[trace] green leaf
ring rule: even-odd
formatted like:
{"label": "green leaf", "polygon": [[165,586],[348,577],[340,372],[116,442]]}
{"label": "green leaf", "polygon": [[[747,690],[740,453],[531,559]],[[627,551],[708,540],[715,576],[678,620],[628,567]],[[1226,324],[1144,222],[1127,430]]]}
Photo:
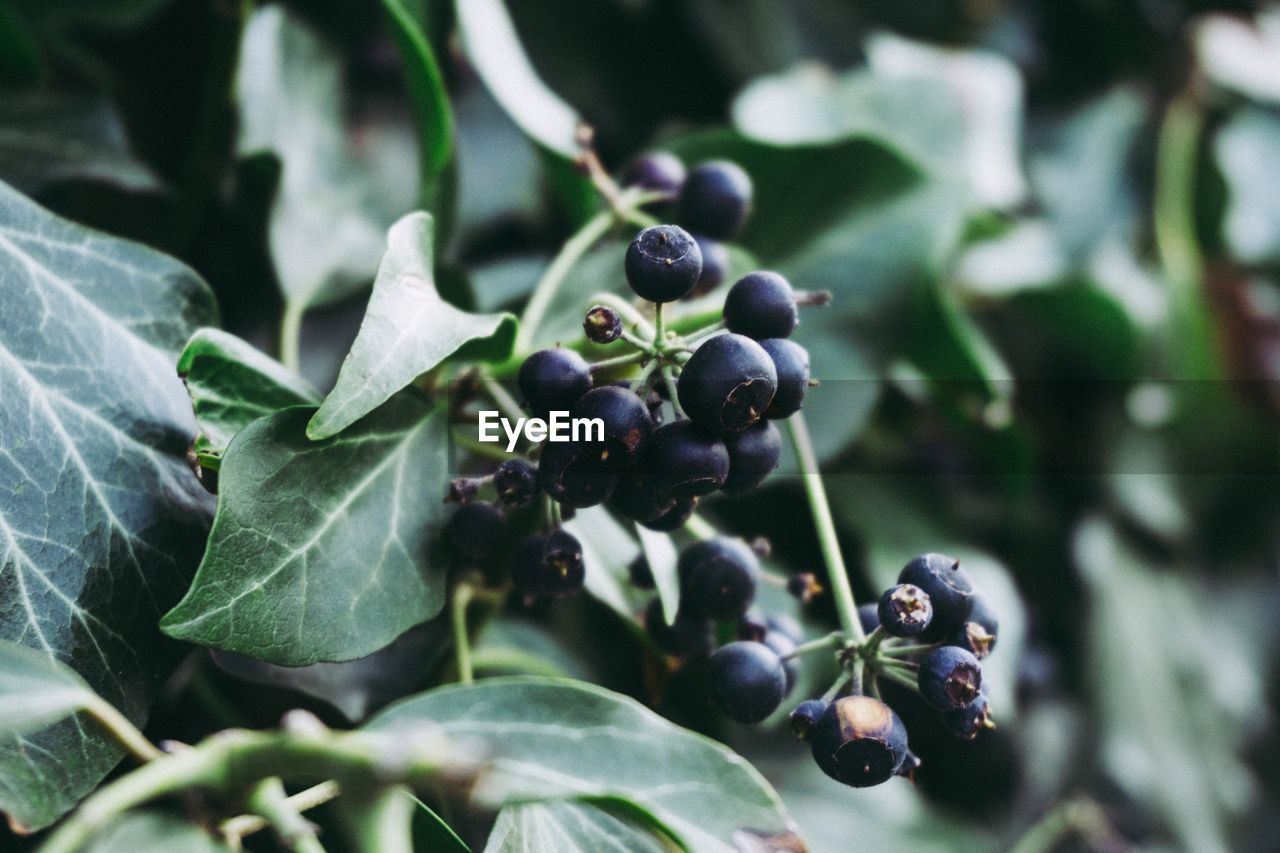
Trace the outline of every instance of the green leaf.
{"label": "green leaf", "polygon": [[21,735],[34,731],[77,712],[95,694],[76,674],[41,652],[4,639],[0,644],[0,735]]}
{"label": "green leaf", "polygon": [[587,592],[627,619],[634,619],[635,614],[643,610],[646,598],[629,581],[626,567],[639,552],[639,546],[624,526],[602,507],[593,507],[577,511],[574,518],[564,523],[564,528],[578,538],[582,545],[585,574],[584,586]]}
{"label": "green leaf", "polygon": [[[146,247],[100,234],[56,217],[0,183],[0,277],[6,294],[0,320],[0,575],[0,638],[20,642],[75,667],[90,686],[137,724],[145,720],[150,703],[179,650],[155,632],[155,621],[182,593],[198,558],[208,523],[211,500],[185,465],[184,454],[197,430],[188,401],[171,365],[196,327],[216,322],[216,307],[209,289],[191,269]],[[0,806],[16,822],[35,829],[51,823],[101,780],[123,754],[119,747],[73,718],[21,741],[0,740]]]}
{"label": "green leaf", "polygon": [[471,853],[470,848],[443,819],[425,804],[413,796],[416,807],[412,821],[413,850],[434,853]]}
{"label": "green leaf", "polygon": [[391,33],[400,53],[420,144],[421,190],[420,196],[423,203],[435,209],[431,201],[437,194],[437,184],[448,168],[453,156],[453,121],[444,79],[433,50],[419,22],[401,0],[381,0],[391,22]]}
{"label": "green leaf", "polygon": [[311,439],[323,439],[340,432],[455,353],[472,358],[505,359],[510,353],[515,331],[515,318],[508,314],[477,315],[464,312],[445,302],[437,291],[432,270],[432,216],[418,211],[402,218],[389,230],[387,251],[379,267],[373,293],[355,341],[339,372],[337,382],[306,429]]}
{"label": "green leaf", "polygon": [[474,69],[489,91],[526,135],[545,148],[566,160],[574,160],[582,150],[577,137],[579,128],[583,123],[577,112],[547,87],[539,77],[520,42],[513,23],[502,0],[456,0],[455,6],[463,48]]}
{"label": "green leaf", "polygon": [[236,433],[258,418],[292,406],[319,404],[320,396],[309,384],[245,341],[218,329],[206,328],[198,331],[187,344],[178,360],[177,372],[184,379],[203,438],[201,450],[220,457]]}
{"label": "green leaf", "polygon": [[339,436],[316,443],[306,439],[305,426],[314,410],[294,407],[254,422],[233,439],[221,467],[218,508],[204,560],[187,595],[160,624],[170,636],[288,666],[357,659],[382,648],[407,629],[434,616],[444,604],[444,571],[434,566],[428,546],[445,506],[430,485],[444,482],[447,468],[446,426],[441,412],[430,413],[418,396],[408,393],[398,396]]}
{"label": "green leaf", "polygon": [[172,853],[177,850],[186,853],[230,853],[231,849],[199,827],[168,813],[152,810],[131,811],[115,819],[84,848],[84,853],[119,853],[124,850],[133,853]]}
{"label": "green leaf", "polygon": [[630,820],[624,820],[590,803],[572,800],[550,800],[541,802],[516,804],[505,807],[499,814],[485,847],[485,853],[539,853],[553,849],[559,853],[595,853],[610,849],[635,853],[667,853],[670,849],[654,833]]}
{"label": "green leaf", "polygon": [[447,737],[467,740],[489,759],[472,796],[483,806],[500,807],[516,802],[556,800],[568,797],[612,798],[629,803],[650,816],[687,848],[707,853],[735,851],[734,834],[745,829],[758,833],[783,832],[791,823],[780,801],[763,777],[734,753],[715,742],[671,724],[633,700],[585,683],[544,679],[488,679],[471,686],[448,686],[396,704],[368,724],[373,730],[390,730],[400,726],[431,725]]}
{"label": "green leaf", "polygon": [[635,524],[634,528],[653,577],[658,594],[662,602],[664,615],[669,625],[674,622],[680,601],[680,585],[677,570],[677,551],[670,534],[651,530],[640,524]]}

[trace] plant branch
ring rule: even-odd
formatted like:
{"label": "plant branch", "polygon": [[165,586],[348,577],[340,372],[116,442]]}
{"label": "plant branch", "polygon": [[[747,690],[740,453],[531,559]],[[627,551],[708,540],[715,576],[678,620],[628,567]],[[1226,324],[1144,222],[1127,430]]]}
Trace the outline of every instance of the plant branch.
{"label": "plant branch", "polygon": [[144,734],[112,704],[94,693],[83,708],[86,713],[137,760],[144,763],[164,757],[164,753],[147,739]]}
{"label": "plant branch", "polygon": [[413,846],[411,832],[414,803],[406,791],[399,786],[374,790],[366,797],[352,799],[347,805],[348,814],[351,819],[355,849],[372,853],[411,853]]}
{"label": "plant branch", "polygon": [[467,623],[467,611],[473,596],[472,587],[466,583],[459,583],[454,593],[451,613],[456,662],[459,682],[463,684],[472,684],[474,680]]}
{"label": "plant branch", "polygon": [[279,777],[272,777],[259,782],[250,795],[247,805],[251,811],[263,817],[273,827],[282,846],[298,853],[326,853],[316,836],[315,826],[303,817],[290,801]]}
{"label": "plant branch", "polygon": [[[340,793],[340,786],[331,780],[314,785],[287,798],[288,807],[294,812],[302,813],[335,799]],[[224,821],[219,828],[220,834],[232,844],[261,830],[270,825],[267,819],[259,814],[243,814]]]}
{"label": "plant branch", "polygon": [[305,312],[305,306],[300,304],[295,300],[286,300],[281,320],[279,335],[279,348],[280,360],[284,367],[297,374],[300,370],[300,342],[302,323]]}
{"label": "plant branch", "polygon": [[504,416],[514,423],[519,421],[524,415],[523,409],[500,382],[489,376],[483,376],[480,382],[485,391],[499,408]]}

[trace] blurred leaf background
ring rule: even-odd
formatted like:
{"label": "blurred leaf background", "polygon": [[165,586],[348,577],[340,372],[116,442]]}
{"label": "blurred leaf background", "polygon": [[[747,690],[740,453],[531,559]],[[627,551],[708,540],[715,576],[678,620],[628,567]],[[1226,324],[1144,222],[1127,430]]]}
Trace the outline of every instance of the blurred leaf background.
{"label": "blurred leaf background", "polygon": [[[586,600],[490,623],[475,656],[481,670],[567,672],[656,703],[677,721],[730,741],[774,781],[815,849],[1005,849],[1059,803],[1098,802],[1107,824],[1071,844],[1202,851],[1280,848],[1280,745],[1274,729],[1280,516],[1277,470],[1280,356],[1280,9],[1244,0],[740,0],[359,0],[302,0],[259,7],[233,0],[5,0],[0,5],[0,176],[66,217],[160,248],[192,264],[215,288],[227,329],[274,353],[281,316],[306,314],[299,357],[305,378],[328,389],[361,321],[388,223],[423,204],[437,216],[436,287],[458,307],[491,311],[518,306],[560,244],[592,211],[592,191],[570,165],[578,120],[587,122],[610,169],[653,147],[739,161],[756,181],[756,210],[734,253],[736,268],[774,267],[801,288],[832,290],[833,306],[807,314],[798,335],[820,380],[808,409],[861,598],[885,586],[911,553],[941,549],[963,557],[1008,616],[991,674],[1001,727],[968,745],[925,730],[911,741],[926,763],[917,781],[858,793],[829,784],[784,731],[728,728],[680,691],[699,676],[682,672],[661,699],[650,694],[641,650],[609,608]],[[309,700],[353,720],[430,679],[436,662],[406,677],[403,655],[380,653],[343,678],[317,664],[302,679],[244,660],[214,671],[221,693],[271,696],[254,707],[266,725],[279,708]],[[734,531],[771,537],[778,570],[814,570],[820,561],[797,482],[779,475],[765,493],[706,505]],[[569,335],[588,295],[622,285],[620,242],[594,251],[571,280],[542,341]],[[596,597],[624,612],[632,607],[619,565],[590,579]],[[156,731],[199,730],[202,717],[178,700],[157,712]],[[594,525],[589,550],[620,554],[607,525]],[[817,627],[831,620],[820,602],[805,616]]]}

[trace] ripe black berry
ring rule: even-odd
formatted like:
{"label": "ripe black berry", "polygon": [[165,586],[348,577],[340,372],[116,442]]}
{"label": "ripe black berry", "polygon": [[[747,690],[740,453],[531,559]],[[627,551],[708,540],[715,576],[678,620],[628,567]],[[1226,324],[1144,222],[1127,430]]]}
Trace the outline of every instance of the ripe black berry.
{"label": "ripe black berry", "polygon": [[964,648],[980,660],[984,658],[994,650],[998,631],[998,620],[989,600],[980,593],[975,593],[972,609],[965,623],[953,631],[945,640],[946,644]]}
{"label": "ripe black berry", "polygon": [[699,498],[695,496],[681,496],[676,498],[671,508],[655,519],[637,522],[643,526],[654,531],[665,532],[671,532],[684,526],[696,509]]}
{"label": "ripe black berry", "polygon": [[719,648],[711,657],[708,677],[711,696],[714,702],[726,716],[740,723],[758,723],[779,707],[785,695],[786,677],[782,663],[777,654],[762,644],[748,641],[736,641]]}
{"label": "ripe black berry", "polygon": [[619,476],[618,484],[609,500],[609,507],[625,517],[641,522],[653,521],[674,508],[677,499],[671,493],[659,487],[654,477],[627,471]]}
{"label": "ripe black berry", "polygon": [[574,442],[544,442],[538,462],[537,478],[539,486],[557,501],[573,507],[584,508],[603,503],[614,490],[617,480],[616,474],[599,460],[599,456]]}
{"label": "ripe black berry", "polygon": [[782,662],[786,679],[785,695],[790,695],[799,676],[799,662],[794,658],[787,657],[796,651],[797,644],[786,635],[778,632],[766,632],[762,641],[766,646],[777,654]]}
{"label": "ripe black berry", "polygon": [[649,590],[654,588],[655,582],[650,565],[646,556],[642,553],[634,558],[628,565],[628,576],[631,584],[641,589]]}
{"label": "ripe black berry", "polygon": [[963,708],[945,711],[941,715],[943,723],[951,733],[965,740],[973,740],[982,729],[994,729],[995,725],[990,713],[989,703],[985,694],[980,693],[975,699]]}
{"label": "ripe black berry", "polygon": [[777,429],[770,421],[762,420],[739,433],[727,433],[724,437],[730,460],[729,474],[722,488],[727,492],[745,492],[757,487],[778,465],[782,449],[782,439]]}
{"label": "ripe black berry", "polygon": [[808,700],[799,704],[789,715],[790,724],[793,731],[800,740],[808,740],[810,734],[817,723],[827,709],[827,704],[821,700]]}
{"label": "ripe black berry", "polygon": [[859,620],[864,633],[869,635],[880,626],[877,603],[868,603],[858,606],[858,612]]}
{"label": "ripe black berry", "polygon": [[461,556],[474,560],[484,560],[493,554],[500,542],[505,525],[504,518],[500,510],[491,503],[484,501],[474,501],[460,507],[450,518],[446,526],[446,536],[453,547]]}
{"label": "ripe black berry", "polygon": [[783,613],[774,613],[765,617],[764,622],[767,631],[783,635],[790,639],[797,645],[804,641],[804,631],[798,621],[790,615]]}
{"label": "ripe black berry", "polygon": [[665,619],[663,607],[660,599],[654,598],[645,612],[645,625],[647,633],[656,646],[669,654],[685,657],[699,657],[711,651],[713,638],[711,621],[703,615],[694,613],[683,607],[678,610],[674,622],[668,626]]}
{"label": "ripe black berry", "polygon": [[852,695],[838,699],[828,707],[810,732],[809,739],[815,761],[823,771],[833,779],[854,787],[867,787],[881,784],[893,776],[904,763],[908,752],[906,728],[899,717],[883,702],[867,696]]}
{"label": "ripe black berry", "polygon": [[774,272],[759,271],[750,273],[737,281],[728,292],[724,306],[723,314],[728,330],[759,340],[789,337],[798,323],[799,317],[794,290],[786,279]]}
{"label": "ripe black berry", "polygon": [[929,596],[918,587],[912,584],[899,584],[886,591],[880,600],[877,612],[880,623],[889,635],[897,637],[915,637],[922,633],[929,625],[932,619],[933,611]]}
{"label": "ripe black berry", "polygon": [[506,505],[517,508],[529,505],[537,495],[536,468],[528,461],[521,458],[514,458],[503,461],[495,471],[493,477],[493,484],[499,500]]}
{"label": "ripe black berry", "polygon": [[965,707],[978,696],[982,681],[981,664],[971,653],[954,646],[944,646],[928,652],[921,658],[918,675],[918,685],[924,699],[940,711],[956,710]]}
{"label": "ripe black berry", "polygon": [[973,607],[974,591],[973,584],[956,559],[939,554],[931,553],[918,556],[910,561],[899,575],[898,582],[913,584],[921,589],[929,596],[933,609],[933,618],[928,628],[919,635],[925,642],[937,642],[962,625],[968,618]]}
{"label": "ripe black berry", "polygon": [[630,467],[635,463],[654,428],[648,407],[635,393],[616,386],[606,386],[588,391],[578,402],[573,411],[574,418],[600,419],[603,423],[603,441],[583,443],[584,449],[596,454],[598,460],[614,468]]}
{"label": "ripe black berry", "polygon": [[721,285],[727,276],[731,260],[728,250],[723,243],[695,233],[694,237],[702,253],[702,272],[690,296],[705,295]]}
{"label": "ripe black berry", "polygon": [[680,555],[677,566],[682,588],[682,602],[694,610],[717,620],[733,620],[744,615],[755,597],[757,584],[761,576],[761,570],[756,556],[742,540],[726,537],[718,537],[689,545]]}
{"label": "ripe black berry", "polygon": [[761,347],[767,352],[774,363],[777,375],[777,387],[775,395],[766,412],[766,416],[773,419],[785,418],[801,409],[810,378],[809,351],[794,342],[780,337],[760,341]]}
{"label": "ripe black berry", "polygon": [[694,422],[714,432],[739,432],[752,425],[762,416],[774,397],[777,383],[777,373],[772,358],[758,343],[742,335],[727,333],[708,339],[697,348],[684,366],[678,381],[677,389],[680,405]]}
{"label": "ripe black berry", "polygon": [[665,492],[677,497],[703,495],[714,491],[724,484],[729,472],[729,457],[727,448],[721,439],[689,420],[678,420],[660,427],[653,432],[643,464],[644,471],[653,478],[654,487],[660,492]]}
{"label": "ripe black berry", "polygon": [[679,216],[681,223],[691,230],[719,240],[731,240],[743,226],[750,209],[753,191],[751,180],[745,171],[735,163],[724,161],[708,161],[697,166],[688,172],[680,193]]}
{"label": "ripe black berry", "polygon": [[570,411],[581,396],[591,388],[591,377],[588,363],[576,352],[562,347],[538,351],[529,356],[520,367],[517,378],[520,391],[531,408],[540,415],[545,416],[552,411]]}
{"label": "ripe black berry", "polygon": [[691,291],[701,275],[702,257],[700,248],[689,233],[675,225],[660,225],[647,228],[640,232],[628,247],[625,257],[625,272],[628,283],[639,296],[652,302],[663,303],[681,299]]}
{"label": "ripe black berry", "polygon": [[563,596],[577,592],[582,588],[584,577],[583,554],[581,544],[574,536],[563,530],[556,530],[547,535],[534,535],[523,540],[516,546],[512,564],[512,579],[516,588],[525,595],[544,597]]}
{"label": "ripe black berry", "polygon": [[624,170],[621,181],[624,186],[636,186],[650,190],[675,193],[679,191],[686,177],[686,169],[681,160],[672,153],[664,151],[655,151],[634,159]]}
{"label": "ripe black berry", "polygon": [[622,321],[617,312],[607,306],[597,305],[590,309],[585,316],[583,324],[584,332],[589,341],[600,344],[610,343],[618,339],[622,333]]}

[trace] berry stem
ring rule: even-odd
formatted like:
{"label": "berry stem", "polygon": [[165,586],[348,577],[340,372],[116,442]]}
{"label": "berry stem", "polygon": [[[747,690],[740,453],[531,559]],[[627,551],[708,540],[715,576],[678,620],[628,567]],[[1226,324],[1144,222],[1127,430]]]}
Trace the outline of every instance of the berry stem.
{"label": "berry stem", "polygon": [[165,754],[147,739],[138,728],[113,705],[96,694],[92,694],[92,698],[87,701],[83,710],[117,742],[122,746],[137,760],[144,763],[161,757]]}
{"label": "berry stem", "polygon": [[297,374],[300,369],[300,340],[302,323],[306,308],[296,300],[286,300],[281,320],[279,335],[279,346],[280,360],[284,367]]}
{"label": "berry stem", "polygon": [[704,541],[712,539],[717,536],[717,532],[713,526],[695,513],[688,518],[684,525],[684,530],[700,541]]}
{"label": "berry stem", "polygon": [[684,336],[684,342],[687,346],[691,346],[725,329],[726,325],[725,321],[722,319],[710,325],[696,330],[689,333]]}
{"label": "berry stem", "polygon": [[683,419],[685,414],[678,400],[677,384],[673,374],[672,365],[664,361],[660,369],[676,419]]}
{"label": "berry stem", "polygon": [[938,644],[916,644],[912,645],[889,646],[885,647],[880,651],[880,655],[884,657],[891,658],[904,657],[929,651],[938,648]]}
{"label": "berry stem", "polygon": [[279,777],[271,777],[260,782],[250,794],[246,804],[251,811],[263,817],[273,828],[282,845],[295,853],[325,853],[325,849],[317,838],[314,825],[304,818],[292,804]]}
{"label": "berry stem", "polygon": [[592,302],[610,308],[619,314],[624,322],[624,336],[628,334],[626,326],[633,327],[635,335],[644,340],[635,344],[642,348],[653,348],[652,340],[654,336],[654,331],[651,325],[630,302],[612,293],[598,293],[592,298]]}
{"label": "berry stem", "polygon": [[467,611],[473,595],[472,587],[466,583],[460,583],[454,591],[451,616],[455,649],[455,655],[459,683],[471,685],[474,680],[467,623]]}
{"label": "berry stem", "polygon": [[[330,780],[313,786],[287,798],[285,802],[292,811],[300,814],[324,804],[336,798],[340,793],[340,788],[337,782]],[[259,814],[243,814],[223,821],[218,831],[232,848],[239,848],[241,840],[265,828],[270,825],[267,819]]]}
{"label": "berry stem", "polygon": [[451,439],[456,445],[480,456],[500,461],[505,461],[512,457],[504,451],[502,447],[498,444],[483,443],[478,441],[464,429],[456,428],[451,433]]}
{"label": "berry stem", "polygon": [[782,656],[782,660],[788,660],[817,651],[828,650],[838,647],[843,641],[843,635],[839,632],[833,632],[827,636],[800,644],[787,654]]}
{"label": "berry stem", "polygon": [[656,350],[660,352],[664,351],[666,346],[665,335],[664,310],[665,306],[663,302],[655,304],[654,319],[653,343]]}
{"label": "berry stem", "polygon": [[867,640],[858,615],[858,608],[849,580],[825,488],[803,412],[797,412],[787,420],[788,429],[804,480],[806,493],[814,520],[816,532],[828,572],[828,578],[841,627],[847,639],[860,645]]}
{"label": "berry stem", "polygon": [[876,668],[876,677],[883,677],[896,682],[914,691],[918,692],[919,688],[916,680],[901,672],[895,669],[885,668]]}
{"label": "berry stem", "polygon": [[821,701],[825,704],[829,704],[837,696],[840,691],[850,680],[850,676],[846,673],[842,673],[821,697]]}
{"label": "berry stem", "polygon": [[650,357],[650,353],[642,349],[628,354],[607,359],[591,364],[589,368],[592,373],[616,367],[639,363],[642,363]]}

